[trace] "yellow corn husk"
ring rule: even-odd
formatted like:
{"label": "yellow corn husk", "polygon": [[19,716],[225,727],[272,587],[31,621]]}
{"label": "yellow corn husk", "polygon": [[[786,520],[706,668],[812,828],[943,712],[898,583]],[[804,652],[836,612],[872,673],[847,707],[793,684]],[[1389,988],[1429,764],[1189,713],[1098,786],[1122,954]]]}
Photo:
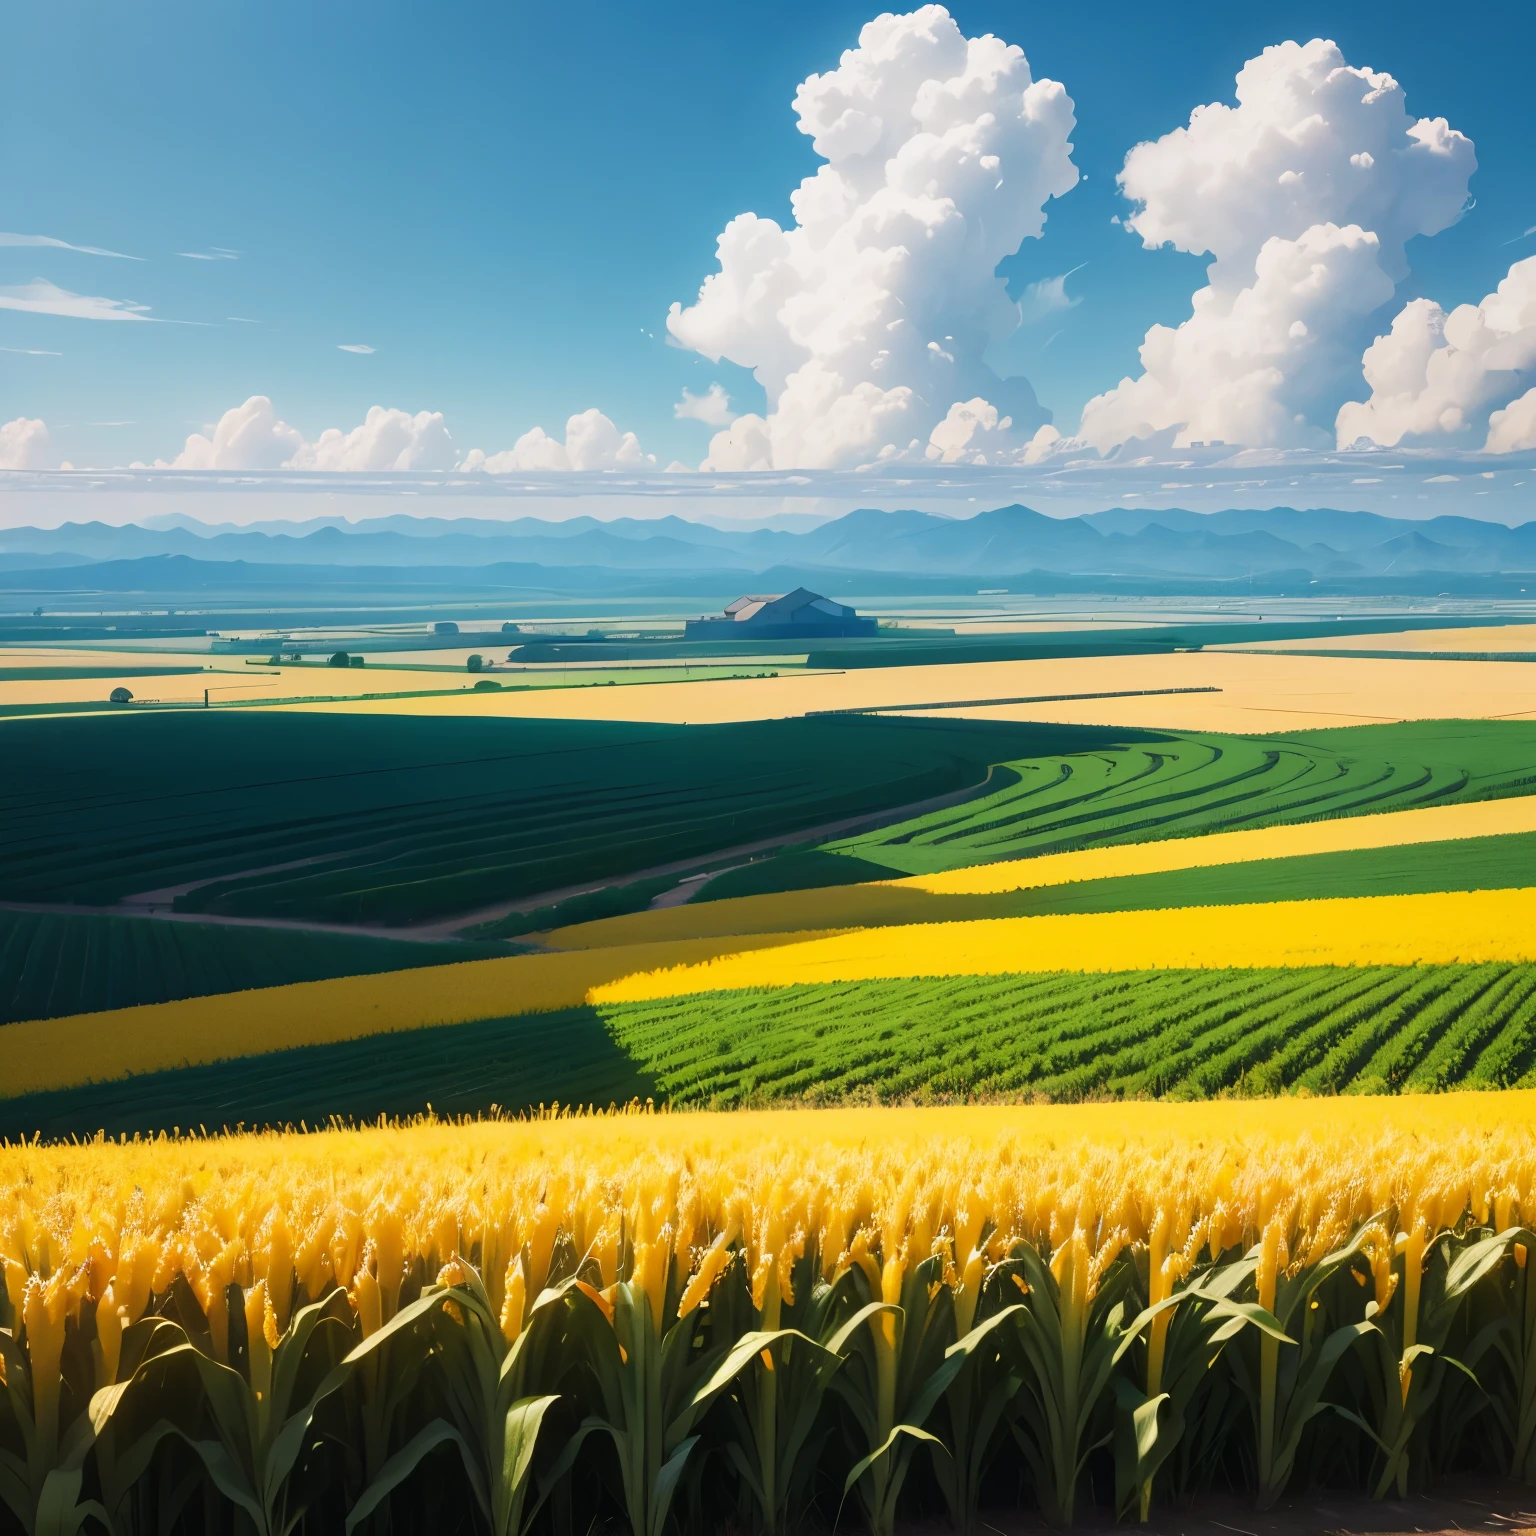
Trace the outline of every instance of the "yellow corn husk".
{"label": "yellow corn husk", "polygon": [[503,1298],[500,1310],[499,1323],[504,1338],[509,1346],[515,1343],[524,1328],[526,1303],[526,1284],[521,1256],[517,1256],[508,1267],[503,1288]]}
{"label": "yellow corn husk", "polygon": [[[205,1313],[212,1353],[227,1361],[229,1285],[244,1296],[248,1337],[270,1347],[287,1327],[301,1293],[311,1301],[342,1282],[365,1336],[393,1317],[407,1273],[458,1284],[473,1262],[487,1277],[505,1338],[518,1337],[532,1299],[575,1258],[596,1264],[595,1299],[625,1277],[644,1287],[657,1322],[674,1281],[682,1315],[700,1307],[740,1253],[765,1327],[793,1300],[794,1264],[808,1255],[826,1280],[857,1266],[873,1300],[897,1301],[915,1265],[939,1252],[961,1332],[970,1326],[987,1273],[1023,1240],[1047,1255],[1074,1316],[1090,1305],[1107,1269],[1129,1245],[1144,1251],[1151,1300],[1167,1298],[1201,1258],[1259,1246],[1258,1300],[1271,1305],[1279,1277],[1313,1263],[1368,1223],[1361,1249],[1380,1306],[1408,1304],[1435,1235],[1474,1218],[1504,1230],[1536,1220],[1536,1094],[1504,1093],[1425,1098],[555,1118],[518,1123],[422,1124],[348,1132],[0,1148],[0,1251],[12,1328],[26,1328],[45,1396],[54,1336],[89,1298],[97,1325],[99,1386],[115,1378],[121,1334],[183,1278]],[[1160,1328],[1149,1331],[1149,1385],[1156,1385]]]}

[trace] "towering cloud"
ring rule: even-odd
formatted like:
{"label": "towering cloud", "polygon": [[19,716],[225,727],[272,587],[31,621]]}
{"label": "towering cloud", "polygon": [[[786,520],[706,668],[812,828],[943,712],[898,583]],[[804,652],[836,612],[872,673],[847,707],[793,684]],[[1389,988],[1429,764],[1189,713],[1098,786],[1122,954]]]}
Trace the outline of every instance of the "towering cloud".
{"label": "towering cloud", "polygon": [[0,470],[40,470],[54,467],[55,462],[49,430],[41,419],[18,418],[0,425]]}
{"label": "towering cloud", "polygon": [[455,455],[442,413],[416,413],[373,406],[362,424],[348,432],[327,428],[314,443],[307,442],[298,430],[277,417],[269,397],[256,396],[225,412],[209,436],[192,434],[170,467],[181,469],[249,471],[285,468],[338,471],[408,471],[452,468]]}
{"label": "towering cloud", "polygon": [[1178,327],[1153,326],[1141,347],[1142,374],[1091,400],[1083,413],[1082,436],[1102,447],[1177,426],[1180,441],[1221,439],[1260,447],[1331,444],[1334,416],[1356,382],[1372,313],[1388,302],[1407,269],[1405,243],[1415,235],[1436,233],[1459,217],[1475,162],[1472,143],[1441,119],[1410,119],[1401,87],[1390,75],[1348,65],[1335,43],[1319,40],[1271,46],[1238,73],[1235,108],[1219,103],[1196,107],[1187,126],[1131,150],[1119,180],[1137,209],[1125,222],[1147,245],[1212,255],[1207,286],[1193,296],[1191,318]]}
{"label": "towering cloud", "polygon": [[734,218],[718,239],[719,270],[705,279],[694,305],[673,305],[667,323],[673,338],[690,349],[752,369],[768,395],[767,415],[744,414],[714,436],[704,469],[854,465],[897,453],[925,456],[931,434],[960,402],[994,454],[1016,453],[1047,417],[1026,380],[1000,380],[983,360],[988,345],[1014,331],[1021,317],[994,269],[1044,226],[1046,202],[1072,189],[1078,174],[1070,159],[1073,105],[1060,83],[1033,79],[1023,51],[990,35],[968,40],[943,7],[932,4],[905,16],[883,15],[866,25],[834,71],[808,77],[793,101],[800,128],[826,163],[793,193],[790,227],[748,212]]}
{"label": "towering cloud", "polygon": [[1536,446],[1536,256],[1514,264],[1495,290],[1476,305],[1461,305],[1448,314],[1430,299],[1413,300],[1400,311],[1387,334],[1378,337],[1364,354],[1364,375],[1371,392],[1367,400],[1347,402],[1337,414],[1337,436],[1341,447],[1364,437],[1383,446],[1440,441],[1498,452]]}

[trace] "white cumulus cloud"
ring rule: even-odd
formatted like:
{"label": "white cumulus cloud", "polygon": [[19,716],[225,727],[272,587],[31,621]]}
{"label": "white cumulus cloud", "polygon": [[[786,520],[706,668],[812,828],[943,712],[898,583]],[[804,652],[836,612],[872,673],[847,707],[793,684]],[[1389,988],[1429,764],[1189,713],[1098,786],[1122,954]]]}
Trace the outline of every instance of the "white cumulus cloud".
{"label": "white cumulus cloud", "polygon": [[19,418],[0,425],[0,470],[40,470],[54,467],[55,461],[49,432],[45,423],[39,419]]}
{"label": "white cumulus cloud", "polygon": [[280,469],[368,472],[449,469],[456,455],[442,414],[372,407],[361,425],[347,432],[330,427],[311,444],[299,430],[279,418],[268,396],[255,396],[224,413],[210,434],[189,435],[183,450],[168,467],[197,470],[253,471]]}
{"label": "white cumulus cloud", "polygon": [[564,442],[551,436],[538,426],[518,438],[511,449],[487,456],[481,449],[472,450],[459,465],[460,469],[498,473],[513,471],[583,471],[651,467],[655,458],[644,453],[634,432],[620,433],[612,420],[594,407],[567,419]]}
{"label": "white cumulus cloud", "polygon": [[1531,407],[1516,408],[1515,402],[1536,384],[1536,256],[1514,263],[1496,290],[1476,305],[1464,304],[1448,313],[1430,299],[1413,300],[1397,314],[1388,333],[1377,338],[1364,354],[1364,375],[1371,392],[1367,400],[1346,402],[1337,415],[1337,437],[1342,446],[1364,437],[1383,446],[1431,444],[1437,440],[1500,451],[1533,445],[1519,426]]}
{"label": "white cumulus cloud", "polygon": [[284,467],[290,457],[305,446],[301,432],[277,417],[269,397],[254,396],[224,413],[209,435],[190,434],[182,451],[168,467],[197,470],[266,470]]}
{"label": "white cumulus cloud", "polygon": [[305,445],[289,459],[288,468],[333,471],[400,471],[452,469],[456,456],[442,412],[411,412],[375,406],[370,408],[362,424],[346,433],[336,428],[326,429],[314,443]]}
{"label": "white cumulus cloud", "polygon": [[1021,317],[995,267],[1045,226],[1045,204],[1076,184],[1069,137],[1075,124],[1073,103],[1059,82],[1033,79],[1023,51],[991,35],[968,39],[941,5],[928,5],[908,15],[883,15],[866,25],[835,70],[806,78],[793,101],[800,128],[826,163],[792,193],[790,226],[746,212],[731,220],[717,241],[719,270],[706,278],[692,306],[672,305],[667,324],[673,339],[693,351],[751,368],[768,395],[768,412],[741,416],[715,435],[704,469],[857,465],[894,452],[916,452],[956,402],[983,400],[1009,419],[1016,447],[1047,419],[1025,379],[1000,380],[983,360],[987,347],[1016,330]]}
{"label": "white cumulus cloud", "polygon": [[1153,327],[1141,348],[1143,374],[1092,400],[1083,412],[1082,436],[1101,447],[1177,427],[1179,442],[1218,438],[1260,448],[1330,443],[1334,417],[1357,378],[1372,312],[1387,302],[1407,269],[1405,242],[1444,229],[1460,215],[1476,162],[1471,142],[1441,119],[1410,119],[1401,86],[1388,74],[1350,66],[1332,41],[1271,46],[1238,72],[1235,107],[1216,102],[1195,108],[1188,125],[1131,150],[1118,180],[1137,210],[1124,221],[1150,249],[1165,245],[1214,257],[1189,319],[1177,328]]}
{"label": "white cumulus cloud", "polygon": [[1503,453],[1536,448],[1536,386],[1506,406],[1491,413],[1486,447],[1489,452]]}
{"label": "white cumulus cloud", "polygon": [[33,313],[91,320],[120,321],[149,321],[148,307],[131,301],[81,295],[61,288],[46,279],[37,278],[26,284],[0,287],[0,308]]}
{"label": "white cumulus cloud", "polygon": [[991,464],[1035,464],[1070,445],[1056,428],[1048,424],[1041,425],[1021,449],[1011,431],[1013,423],[985,399],[976,398],[969,401],[953,403],[943,420],[932,429],[922,457],[930,462],[981,466]]}
{"label": "white cumulus cloud", "polygon": [[703,395],[696,395],[685,387],[682,392],[682,399],[673,406],[674,418],[681,420],[695,420],[712,427],[722,428],[728,425],[737,417],[732,409],[729,395],[718,382],[712,382]]}

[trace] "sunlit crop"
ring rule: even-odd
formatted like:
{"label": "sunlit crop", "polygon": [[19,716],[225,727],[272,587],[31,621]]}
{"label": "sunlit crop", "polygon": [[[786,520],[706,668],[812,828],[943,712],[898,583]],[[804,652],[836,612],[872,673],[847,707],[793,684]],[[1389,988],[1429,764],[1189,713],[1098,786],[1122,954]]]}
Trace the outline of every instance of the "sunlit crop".
{"label": "sunlit crop", "polygon": [[813,939],[652,973],[635,973],[592,988],[592,1002],[615,1002],[799,983],[903,977],[1174,968],[1442,964],[1536,959],[1536,889],[1319,900],[893,926]]}
{"label": "sunlit crop", "polygon": [[[672,1522],[703,1532],[738,1508],[758,1531],[784,1531],[816,1500],[856,1497],[872,1532],[890,1533],[921,1464],[965,1531],[985,1498],[1020,1485],[1051,1518],[1067,1520],[1091,1483],[1131,1516],[1235,1474],[1266,1504],[1309,1473],[1321,1443],[1304,1428],[1329,1403],[1348,1413],[1330,1432],[1331,1475],[1400,1493],[1457,1421],[1461,1462],[1491,1471],[1535,1472],[1536,1364],[1526,1261],[1536,1180],[1530,1094],[1415,1100],[589,1119],[53,1147],[1,1151],[0,1492],[27,1530],[94,1500],[117,1530],[178,1529],[170,1489],[193,1491],[197,1530],[240,1518],[259,1530],[336,1529],[388,1508],[400,1528],[447,1504],[515,1534],[556,1505],[657,1536]],[[707,1445],[720,1453],[707,1480],[681,1476]],[[1491,1355],[1477,1329],[1509,1319]],[[1478,1393],[1461,1387],[1477,1349]]]}

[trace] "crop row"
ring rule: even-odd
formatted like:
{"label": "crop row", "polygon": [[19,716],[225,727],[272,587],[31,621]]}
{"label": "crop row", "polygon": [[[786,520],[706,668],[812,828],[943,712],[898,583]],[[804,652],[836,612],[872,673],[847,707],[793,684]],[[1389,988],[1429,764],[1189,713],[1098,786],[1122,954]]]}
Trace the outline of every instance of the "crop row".
{"label": "crop row", "polygon": [[1365,728],[1354,743],[1335,731],[1327,743],[1295,739],[1178,735],[1048,759],[1010,762],[1012,782],[989,797],[874,832],[828,843],[825,848],[914,873],[1122,842],[1142,841],[1386,811],[1525,792],[1536,757],[1536,738],[1493,724],[1431,759],[1419,741]]}
{"label": "crop row", "polygon": [[1192,1097],[1305,1089],[1314,1093],[1436,1091],[1454,1087],[1503,1087],[1526,1081],[1536,1067],[1536,965],[1491,965],[1071,973],[825,983],[599,1005],[612,1037],[667,1102],[725,1107],[755,1102],[1025,1097]]}

